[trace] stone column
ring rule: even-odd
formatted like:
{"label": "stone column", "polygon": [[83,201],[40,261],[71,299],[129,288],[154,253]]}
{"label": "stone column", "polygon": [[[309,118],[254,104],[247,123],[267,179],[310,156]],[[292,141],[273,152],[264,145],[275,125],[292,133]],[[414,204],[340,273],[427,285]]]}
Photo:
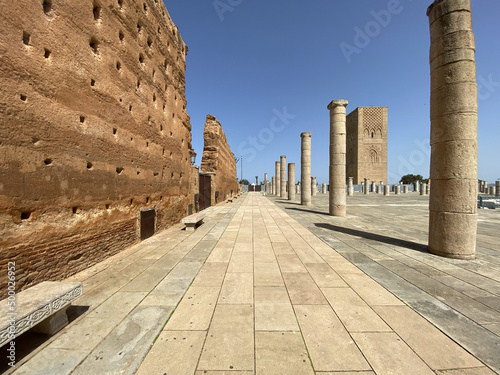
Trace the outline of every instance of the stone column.
{"label": "stone column", "polygon": [[376,191],[376,185],[374,181],[373,181],[371,185],[371,190],[374,194]]}
{"label": "stone column", "polygon": [[330,187],[329,192],[329,214],[333,216],[346,216],[346,130],[346,106],[349,104],[347,100],[340,99],[331,101],[327,107],[330,112],[330,151],[329,180]]}
{"label": "stone column", "polygon": [[272,176],[272,190],[271,194],[274,195],[276,194],[276,180],[274,176]]}
{"label": "stone column", "polygon": [[326,194],[327,192],[327,185],[328,184],[324,183],[322,185],[322,194]]}
{"label": "stone column", "polygon": [[369,194],[370,186],[370,184],[369,179],[365,178],[364,179],[364,194],[367,195]]}
{"label": "stone column", "polygon": [[418,193],[420,192],[420,182],[418,181],[417,180],[414,184],[414,191]]}
{"label": "stone column", "polygon": [[394,190],[395,195],[400,195],[401,191],[401,186],[399,185],[395,185]]}
{"label": "stone column", "polygon": [[307,206],[311,205],[311,132],[302,132],[301,135],[301,205]]}
{"label": "stone column", "polygon": [[388,184],[384,185],[384,195],[386,196],[390,195],[390,185],[386,185]]}
{"label": "stone column", "polygon": [[404,194],[408,193],[408,187],[409,186],[405,185],[403,187],[403,193],[406,193]]}
{"label": "stone column", "polygon": [[286,190],[287,186],[286,181],[286,170],[287,166],[286,161],[286,156],[282,155],[281,157],[280,155],[280,197],[282,198],[286,198],[286,194],[287,194]]}
{"label": "stone column", "polygon": [[495,195],[495,190],[496,190],[495,186],[490,186],[488,189],[488,194],[491,195]]}
{"label": "stone column", "polygon": [[289,163],[288,166],[288,200],[295,200],[295,163]]}
{"label": "stone column", "polygon": [[421,186],[420,195],[426,195],[427,193],[427,185],[426,183],[422,183]]}
{"label": "stone column", "polygon": [[317,185],[317,181],[316,177],[311,177],[311,195],[316,197],[318,189]]}
{"label": "stone column", "polygon": [[348,193],[347,191],[348,196],[353,196],[354,194],[353,177],[349,177],[348,180]]}
{"label": "stone column", "polygon": [[426,184],[426,195],[429,195],[430,193],[430,184]]}
{"label": "stone column", "polygon": [[452,258],[465,259],[475,259],[477,223],[477,93],[475,54],[475,45],[472,27],[471,0],[437,0],[429,6],[427,13],[429,18],[431,41],[430,53],[431,93],[430,113],[431,123],[431,152],[430,175],[433,187],[430,192],[429,235],[429,251],[434,254]]}
{"label": "stone column", "polygon": [[295,185],[295,192],[296,194],[300,193],[300,189],[299,185]]}
{"label": "stone column", "polygon": [[277,161],[275,163],[275,184],[276,188],[275,191],[275,195],[278,196],[280,195],[280,163],[281,162]]}
{"label": "stone column", "polygon": [[498,197],[500,196],[500,180],[497,180],[495,186],[495,196]]}

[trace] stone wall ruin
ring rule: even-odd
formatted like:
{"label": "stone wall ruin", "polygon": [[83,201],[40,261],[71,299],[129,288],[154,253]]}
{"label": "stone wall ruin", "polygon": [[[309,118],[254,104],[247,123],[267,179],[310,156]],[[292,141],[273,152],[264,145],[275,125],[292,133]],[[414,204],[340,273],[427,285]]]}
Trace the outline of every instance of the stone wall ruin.
{"label": "stone wall ruin", "polygon": [[[7,261],[16,261],[17,290],[41,281],[63,279],[102,260],[140,240],[140,211],[148,209],[156,209],[155,230],[168,227],[186,215],[191,198],[190,182],[191,128],[185,100],[185,59],[187,48],[161,0],[94,0],[38,1],[18,0],[5,3],[0,24],[0,79],[2,86],[0,94],[0,267],[5,270]],[[0,275],[0,284],[5,285],[6,272]],[[6,296],[3,288],[0,298]]]}
{"label": "stone wall ruin", "polygon": [[[215,191],[215,203],[223,202],[228,197],[238,193],[238,187],[236,161],[233,153],[230,148],[220,122],[213,116],[207,114],[204,130],[204,148],[200,171],[202,173],[215,173],[215,177],[212,179],[212,195]],[[213,182],[215,178],[215,185]]]}

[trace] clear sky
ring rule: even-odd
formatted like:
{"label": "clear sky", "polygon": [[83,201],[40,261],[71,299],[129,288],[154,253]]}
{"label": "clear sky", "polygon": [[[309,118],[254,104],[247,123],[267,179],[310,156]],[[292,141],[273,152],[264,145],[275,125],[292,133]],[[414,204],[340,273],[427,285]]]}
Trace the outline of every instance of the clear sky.
{"label": "clear sky", "polygon": [[[318,183],[328,182],[329,116],[327,105],[333,99],[349,100],[348,113],[360,106],[388,106],[388,139],[389,183],[397,183],[402,175],[412,173],[429,177],[430,133],[429,106],[430,78],[428,58],[430,42],[426,9],[432,0],[356,0],[352,1],[312,0],[308,1],[220,0],[189,1],[183,0],[165,0],[166,6],[188,47],[186,81],[187,111],[191,117],[193,146],[198,154],[196,165],[200,163],[203,147],[203,128],[207,114],[213,114],[221,123],[233,152],[238,158],[243,154],[243,177],[254,183],[256,175],[261,181],[265,172],[271,177],[274,173],[274,163],[282,155],[287,155],[287,162],[296,162],[296,177],[300,180],[300,132],[312,131],[312,175],[317,177]],[[500,104],[500,42],[498,26],[500,18],[500,0],[472,0],[479,93],[479,178],[492,182],[500,177]],[[238,179],[242,174],[238,162]]]}

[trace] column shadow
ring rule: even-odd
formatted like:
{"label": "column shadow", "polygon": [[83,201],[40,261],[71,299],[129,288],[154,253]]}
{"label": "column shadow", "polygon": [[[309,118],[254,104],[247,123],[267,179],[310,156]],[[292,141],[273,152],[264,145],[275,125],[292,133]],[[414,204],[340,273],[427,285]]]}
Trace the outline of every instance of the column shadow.
{"label": "column shadow", "polygon": [[314,225],[320,228],[336,232],[338,232],[371,240],[397,246],[406,248],[418,251],[424,253],[429,253],[428,249],[428,245],[424,245],[416,242],[406,240],[377,234],[349,228],[346,228],[330,224],[324,223],[315,223]]}
{"label": "column shadow", "polygon": [[[305,212],[309,213],[325,215],[330,216],[328,212],[317,211],[306,209],[297,208],[289,207],[285,207],[286,210],[293,210],[301,212]],[[300,205],[299,203],[298,205]]]}

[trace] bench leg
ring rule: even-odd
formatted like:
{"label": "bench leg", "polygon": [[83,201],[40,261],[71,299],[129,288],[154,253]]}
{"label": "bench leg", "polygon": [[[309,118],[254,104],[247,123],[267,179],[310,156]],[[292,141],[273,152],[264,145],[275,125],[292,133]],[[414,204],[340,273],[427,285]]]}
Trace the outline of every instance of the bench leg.
{"label": "bench leg", "polygon": [[196,224],[184,224],[186,225],[185,230],[188,231],[195,231],[195,228]]}
{"label": "bench leg", "polygon": [[69,323],[66,311],[69,306],[68,306],[60,310],[51,316],[41,322],[32,328],[33,331],[41,333],[53,335],[63,328]]}

